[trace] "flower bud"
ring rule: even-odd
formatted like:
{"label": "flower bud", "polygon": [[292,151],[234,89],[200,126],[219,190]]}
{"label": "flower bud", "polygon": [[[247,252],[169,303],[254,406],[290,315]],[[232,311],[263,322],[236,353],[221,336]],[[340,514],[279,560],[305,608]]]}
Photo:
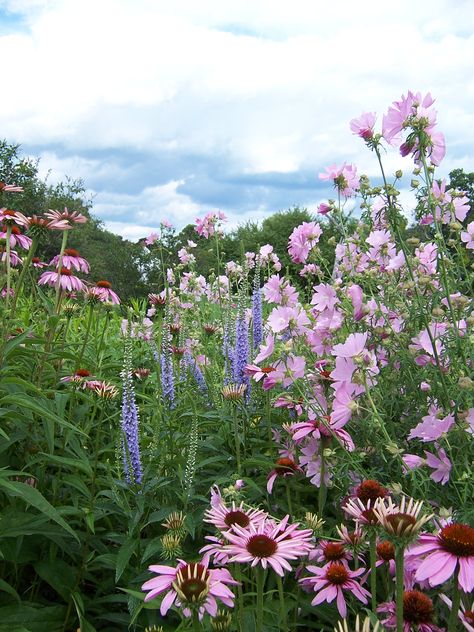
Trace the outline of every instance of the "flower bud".
{"label": "flower bud", "polygon": [[463,390],[471,390],[474,386],[474,381],[470,378],[467,376],[463,376],[459,378],[458,383],[459,388]]}
{"label": "flower bud", "polygon": [[416,179],[412,179],[411,182],[411,187],[415,189],[418,188],[420,183],[419,180]]}
{"label": "flower bud", "polygon": [[396,170],[395,175],[396,178],[399,179],[403,177],[403,171],[399,169],[400,170]]}
{"label": "flower bud", "polygon": [[407,243],[410,245],[414,246],[418,246],[420,243],[420,239],[415,237],[411,237],[407,239]]}

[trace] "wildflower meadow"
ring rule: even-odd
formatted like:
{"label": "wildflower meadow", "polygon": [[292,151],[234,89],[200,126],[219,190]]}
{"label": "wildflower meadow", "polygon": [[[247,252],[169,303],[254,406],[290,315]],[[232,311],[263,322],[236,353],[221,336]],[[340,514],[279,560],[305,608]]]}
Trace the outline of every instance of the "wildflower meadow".
{"label": "wildflower meadow", "polygon": [[[0,632],[139,631],[290,632],[474,631],[474,293],[474,212],[467,192],[454,188],[436,174],[447,150],[431,95],[409,92],[390,105],[383,117],[369,111],[351,121],[347,131],[358,136],[381,174],[372,182],[352,164],[330,165],[318,177],[334,187],[334,197],[320,204],[317,216],[293,228],[284,253],[265,243],[229,260],[223,247],[227,218],[220,210],[197,218],[192,235],[176,254],[180,263],[169,266],[168,238],[174,229],[163,217],[160,230],[143,238],[142,248],[155,260],[160,279],[143,298],[125,300],[107,278],[90,281],[91,265],[71,243],[87,226],[88,216],[66,207],[36,209],[28,214],[20,204],[27,189],[15,182],[0,182],[0,322]],[[197,271],[195,251],[201,243],[213,253],[216,264],[206,277]],[[53,258],[44,256],[44,243],[53,236],[60,245]],[[403,182],[412,192],[413,205],[402,207],[400,193]],[[321,242],[329,232],[330,255],[322,253]],[[282,255],[290,257],[293,273],[282,262]],[[393,174],[387,164],[401,165]]]}

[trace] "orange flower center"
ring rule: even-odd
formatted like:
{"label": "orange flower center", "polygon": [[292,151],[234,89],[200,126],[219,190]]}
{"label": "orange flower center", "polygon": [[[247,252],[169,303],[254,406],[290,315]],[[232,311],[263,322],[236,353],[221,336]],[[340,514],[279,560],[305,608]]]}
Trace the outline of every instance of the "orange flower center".
{"label": "orange flower center", "polygon": [[405,591],[403,597],[403,616],[405,621],[413,625],[428,624],[432,621],[434,611],[433,604],[430,598],[419,591],[415,590]]}
{"label": "orange flower center", "polygon": [[323,551],[324,557],[329,561],[336,561],[344,558],[345,553],[345,549],[343,544],[334,542],[329,542],[324,546]]}
{"label": "orange flower center", "polygon": [[387,541],[382,541],[376,546],[378,556],[383,560],[387,562],[394,559],[395,554],[395,550],[394,546],[391,542]]}
{"label": "orange flower center", "polygon": [[236,524],[244,528],[248,526],[250,522],[249,517],[243,511],[237,510],[229,511],[226,515],[224,519],[225,524],[230,527],[234,524]]}
{"label": "orange flower center", "polygon": [[96,287],[109,289],[112,287],[110,282],[103,280],[101,280],[96,283]]}
{"label": "orange flower center", "polygon": [[342,585],[349,578],[349,574],[347,570],[343,564],[339,562],[335,562],[330,564],[330,565],[326,572],[326,579],[332,584],[338,585]]}
{"label": "orange flower center", "polygon": [[356,491],[357,496],[366,506],[370,499],[372,507],[377,498],[384,498],[387,494],[387,490],[382,486],[377,481],[368,479],[362,482],[358,487]]}
{"label": "orange flower center", "polygon": [[441,544],[445,550],[457,556],[463,557],[474,556],[474,529],[466,524],[454,523],[443,528],[438,537]]}
{"label": "orange flower center", "polygon": [[72,248],[68,248],[64,250],[64,254],[68,256],[78,257],[79,256],[79,252],[76,250]]}
{"label": "orange flower center", "polygon": [[271,557],[277,550],[277,544],[274,540],[267,536],[263,534],[259,534],[250,537],[246,547],[251,555],[257,558],[264,558]]}

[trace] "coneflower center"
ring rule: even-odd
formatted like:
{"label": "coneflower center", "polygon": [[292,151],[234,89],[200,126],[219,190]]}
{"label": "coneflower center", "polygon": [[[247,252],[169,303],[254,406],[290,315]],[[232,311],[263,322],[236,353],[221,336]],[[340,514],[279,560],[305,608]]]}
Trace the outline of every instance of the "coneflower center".
{"label": "coneflower center", "polygon": [[386,520],[397,534],[401,535],[405,533],[411,527],[417,523],[416,518],[409,514],[399,512],[399,513],[390,514],[386,516]]}
{"label": "coneflower center", "polygon": [[225,524],[230,527],[234,524],[236,524],[244,528],[248,526],[250,522],[249,517],[243,511],[237,510],[229,511],[226,515],[224,519]]}
{"label": "coneflower center", "polygon": [[283,457],[276,460],[275,470],[277,474],[282,475],[289,472],[293,472],[297,470],[297,466],[291,458]]}
{"label": "coneflower center", "polygon": [[331,584],[340,585],[344,583],[349,577],[349,573],[343,564],[338,562],[330,564],[330,565],[326,572],[326,578]]}
{"label": "coneflower center", "polygon": [[79,368],[81,369],[76,370],[75,375],[79,377],[87,377],[91,375],[91,374],[88,370]]}
{"label": "coneflower center", "polygon": [[345,554],[345,549],[343,544],[334,542],[328,542],[323,549],[323,553],[326,560],[330,561],[334,561],[339,560],[344,558]]}
{"label": "coneflower center", "polygon": [[405,621],[414,625],[431,623],[434,611],[433,604],[430,598],[417,590],[412,590],[410,591],[405,591],[403,597],[403,616]]}
{"label": "coneflower center", "polygon": [[72,276],[72,271],[64,267],[62,267],[60,271],[60,274],[63,276]]}
{"label": "coneflower center", "polygon": [[358,487],[356,491],[356,495],[366,506],[369,500],[372,506],[377,498],[384,498],[387,494],[387,490],[376,481],[369,479],[362,482]]}
{"label": "coneflower center", "polygon": [[77,257],[79,256],[79,252],[75,249],[71,248],[68,248],[64,250],[64,255],[69,256]]}
{"label": "coneflower center", "polygon": [[259,558],[263,558],[270,557],[276,552],[278,547],[276,541],[269,537],[264,534],[260,534],[251,536],[247,543],[246,547],[250,554],[255,557]]}
{"label": "coneflower center", "polygon": [[110,282],[103,280],[101,280],[96,283],[96,287],[109,289],[112,287]]}
{"label": "coneflower center", "polygon": [[203,565],[191,563],[178,571],[175,582],[173,582],[173,586],[181,599],[191,602],[197,602],[204,598],[209,593],[209,584],[210,576],[209,572]]}
{"label": "coneflower center", "polygon": [[469,622],[474,624],[474,611],[470,610],[466,610],[464,613],[464,616]]}
{"label": "coneflower center", "polygon": [[454,523],[443,528],[438,537],[444,549],[455,555],[463,557],[474,556],[474,529],[466,524]]}
{"label": "coneflower center", "polygon": [[387,541],[383,541],[378,544],[376,548],[378,556],[383,560],[387,562],[394,559],[395,554],[395,550],[394,546],[391,542]]}

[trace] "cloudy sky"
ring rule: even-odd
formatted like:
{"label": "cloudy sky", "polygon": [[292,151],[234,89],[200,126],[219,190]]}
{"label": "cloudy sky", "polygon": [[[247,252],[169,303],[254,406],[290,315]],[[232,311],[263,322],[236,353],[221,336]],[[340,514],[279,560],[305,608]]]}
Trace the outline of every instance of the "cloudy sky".
{"label": "cloudy sky", "polygon": [[[56,182],[66,175],[82,179],[94,196],[94,212],[112,231],[134,240],[151,232],[165,217],[179,228],[210,210],[223,210],[233,223],[260,218],[296,204],[313,209],[332,192],[317,177],[326,164],[356,162],[360,171],[377,176],[374,158],[349,130],[348,122],[364,111],[378,111],[380,120],[390,103],[408,90],[431,92],[437,101],[439,128],[445,133],[449,152],[438,173],[445,175],[456,166],[474,172],[474,9],[471,0],[399,0],[395,3],[377,1],[265,0],[0,0],[0,57],[4,71],[0,115],[0,136],[22,145],[26,154],[40,157],[41,174]],[[387,156],[387,169],[409,168],[410,163],[393,152]]]}

